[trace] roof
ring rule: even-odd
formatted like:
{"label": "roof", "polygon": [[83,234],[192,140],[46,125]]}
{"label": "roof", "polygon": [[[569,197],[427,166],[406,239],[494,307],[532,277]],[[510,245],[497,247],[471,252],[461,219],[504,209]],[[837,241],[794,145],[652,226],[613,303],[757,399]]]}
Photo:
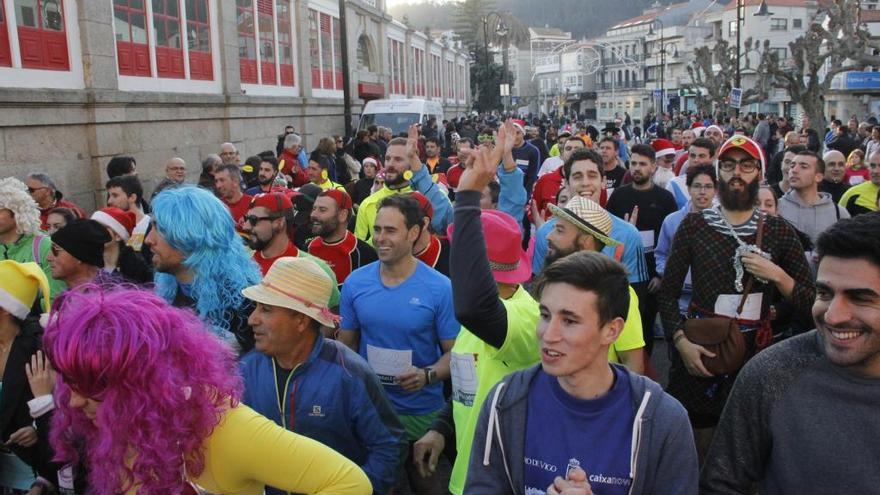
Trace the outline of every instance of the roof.
{"label": "roof", "polygon": [[[792,7],[802,7],[807,8],[811,6],[815,7],[816,2],[809,2],[805,0],[766,0],[767,6]],[[760,6],[762,0],[742,0],[745,7],[755,6],[756,7]],[[726,11],[735,10],[737,5],[737,0],[732,0],[725,8]]]}
{"label": "roof", "polygon": [[558,28],[544,27],[528,27],[530,39],[541,38],[567,39],[571,39],[571,33],[562,30]]}
{"label": "roof", "polygon": [[689,2],[683,2],[681,3],[671,4],[661,9],[643,14],[620,22],[608,29],[608,31],[647,23],[669,12],[689,5]]}

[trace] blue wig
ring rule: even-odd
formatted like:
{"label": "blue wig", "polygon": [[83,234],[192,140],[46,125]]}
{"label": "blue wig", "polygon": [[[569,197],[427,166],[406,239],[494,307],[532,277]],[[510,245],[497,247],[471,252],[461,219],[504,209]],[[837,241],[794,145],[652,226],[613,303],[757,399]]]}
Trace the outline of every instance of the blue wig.
{"label": "blue wig", "polygon": [[[214,328],[215,332],[226,340],[231,340],[229,317],[241,307],[244,302],[241,289],[259,283],[261,276],[258,266],[248,255],[240,238],[236,233],[233,220],[227,207],[209,191],[193,186],[164,189],[153,201],[153,211],[155,226],[171,247],[184,254],[183,264],[194,273],[191,296],[196,301],[196,313]],[[178,289],[177,279],[171,274],[157,272],[155,276],[156,292],[168,302],[174,301]]]}

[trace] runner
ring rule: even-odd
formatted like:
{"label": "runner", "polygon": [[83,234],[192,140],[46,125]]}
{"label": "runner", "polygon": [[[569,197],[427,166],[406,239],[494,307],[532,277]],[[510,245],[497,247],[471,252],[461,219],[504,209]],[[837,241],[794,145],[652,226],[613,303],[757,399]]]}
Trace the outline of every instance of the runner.
{"label": "runner", "polygon": [[[339,318],[330,312],[330,298],[336,284],[313,259],[286,257],[276,262],[260,284],[246,288],[241,293],[257,303],[249,318],[256,337],[255,351],[244,357],[241,364],[245,387],[242,402],[286,429],[316,440],[340,453],[363,468],[372,483],[374,493],[384,494],[389,492],[398,468],[406,456],[404,431],[375,374],[361,357],[341,343],[322,337],[321,326],[335,328]],[[283,495],[284,491],[267,486],[266,495]]]}
{"label": "runner", "polygon": [[197,487],[213,493],[260,494],[268,484],[291,492],[364,495],[371,493],[370,481],[352,461],[315,441],[285,430],[240,403],[241,385],[232,351],[209,333],[194,314],[172,307],[157,295],[137,289],[91,287],[88,291],[69,291],[54,310],[44,337],[46,352],[59,377],[55,391],[56,408],[51,437],[57,460],[88,471],[89,490],[98,493],[153,494],[190,493]]}
{"label": "runner", "polygon": [[[413,463],[412,444],[426,432],[444,404],[441,381],[449,378],[449,353],[460,328],[452,313],[450,282],[447,278],[417,260],[412,254],[415,242],[422,228],[424,217],[416,200],[407,196],[395,194],[382,200],[375,220],[374,235],[379,261],[356,270],[347,278],[343,288],[340,307],[341,321],[339,339],[367,360],[382,382],[406,430],[410,447],[405,469],[411,491],[420,494],[440,494],[445,490],[436,474],[428,478],[420,478]],[[389,146],[389,156],[394,156],[393,148],[402,147],[392,140]]]}
{"label": "runner", "polygon": [[246,320],[253,307],[238,292],[245,287],[257,283],[260,278],[259,268],[248,256],[225,205],[210,192],[192,185],[167,189],[158,195],[153,203],[153,225],[144,242],[153,252],[152,262],[155,269],[155,292],[175,307],[190,307],[219,337],[244,353],[253,348],[253,334]]}

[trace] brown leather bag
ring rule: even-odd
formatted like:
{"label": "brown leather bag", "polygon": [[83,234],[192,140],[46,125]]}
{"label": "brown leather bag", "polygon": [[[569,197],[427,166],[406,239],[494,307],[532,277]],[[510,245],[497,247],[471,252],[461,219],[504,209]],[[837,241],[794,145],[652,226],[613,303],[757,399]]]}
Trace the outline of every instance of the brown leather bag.
{"label": "brown leather bag", "polygon": [[[715,354],[715,358],[702,355],[701,359],[706,369],[715,376],[735,373],[743,366],[746,353],[746,344],[739,325],[735,319],[724,316],[716,316],[704,318],[685,319],[683,330],[686,338],[691,342],[701,346]],[[754,282],[754,277],[750,275],[744,287],[743,294],[736,311],[737,315],[741,313]],[[764,217],[761,215],[758,222],[756,238],[756,245],[760,248],[762,238]]]}

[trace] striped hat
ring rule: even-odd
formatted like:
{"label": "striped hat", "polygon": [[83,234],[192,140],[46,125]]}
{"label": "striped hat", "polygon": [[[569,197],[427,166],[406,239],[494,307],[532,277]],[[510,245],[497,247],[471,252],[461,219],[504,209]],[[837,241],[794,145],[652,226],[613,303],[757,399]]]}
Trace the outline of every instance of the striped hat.
{"label": "striped hat", "polygon": [[598,204],[591,200],[580,196],[575,196],[563,208],[553,204],[548,205],[554,216],[566,220],[581,230],[595,237],[607,246],[616,246],[622,244],[609,237],[612,227],[612,221],[609,213]]}

